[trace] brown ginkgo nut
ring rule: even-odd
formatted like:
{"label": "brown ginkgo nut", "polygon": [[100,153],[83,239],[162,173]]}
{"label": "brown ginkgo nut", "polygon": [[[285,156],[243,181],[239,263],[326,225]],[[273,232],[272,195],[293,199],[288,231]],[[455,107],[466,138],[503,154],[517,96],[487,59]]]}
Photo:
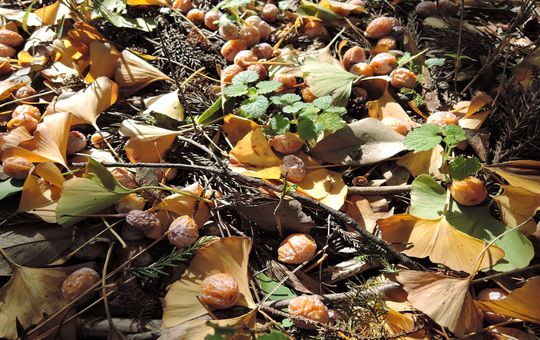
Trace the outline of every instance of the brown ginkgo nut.
{"label": "brown ginkgo nut", "polygon": [[90,141],[92,145],[93,146],[98,149],[103,149],[106,145],[105,139],[110,137],[110,134],[107,132],[100,131],[102,132],[96,132],[91,136]]}
{"label": "brown ginkgo nut", "polygon": [[398,68],[394,70],[390,73],[391,80],[390,82],[393,87],[398,88],[414,88],[416,84],[416,80],[417,78],[415,74],[411,71],[405,68]]}
{"label": "brown ginkgo nut", "polygon": [[100,276],[95,270],[91,268],[85,267],[77,270],[72,273],[63,281],[61,290],[64,297],[68,300],[72,301],[83,295],[87,291],[93,286],[101,280]]}
{"label": "brown ginkgo nut", "polygon": [[266,21],[269,22],[273,22],[277,20],[280,12],[279,8],[274,4],[270,3],[268,3],[263,6],[261,13],[261,17]]}
{"label": "brown ginkgo nut", "polygon": [[275,136],[269,140],[268,144],[276,151],[285,154],[291,154],[296,152],[300,150],[304,145],[304,141],[296,134],[289,132],[281,135]]}
{"label": "brown ginkgo nut", "polygon": [[301,94],[303,101],[308,103],[312,102],[317,98],[313,93],[309,87],[304,87],[306,88],[302,89]]}
{"label": "brown ginkgo nut", "polygon": [[296,77],[295,76],[291,74],[281,73],[274,77],[273,80],[282,83],[282,86],[277,90],[278,92],[296,87],[297,83]]}
{"label": "brown ginkgo nut", "polygon": [[221,73],[221,80],[226,84],[232,83],[232,79],[238,74],[244,70],[239,66],[235,64],[232,64],[223,69]]}
{"label": "brown ginkgo nut", "polygon": [[316,20],[307,20],[304,27],[304,31],[305,35],[311,38],[324,38],[324,37],[328,36],[328,32],[322,21]]}
{"label": "brown ginkgo nut", "polygon": [[347,50],[343,56],[343,66],[348,70],[354,65],[358,63],[362,63],[366,62],[365,52],[363,48],[358,46],[355,46]]}
{"label": "brown ginkgo nut", "polygon": [[419,18],[424,18],[429,16],[433,16],[437,14],[437,6],[436,2],[432,1],[422,1],[416,5],[415,10]]}
{"label": "brown ginkgo nut", "polygon": [[370,49],[370,53],[372,57],[380,53],[386,53],[390,51],[395,50],[397,45],[396,39],[390,36],[389,36],[379,39],[376,45]]}
{"label": "brown ginkgo nut", "polygon": [[314,258],[317,250],[317,245],[314,239],[310,235],[301,233],[291,234],[282,241],[278,249],[278,261],[288,264],[300,264]]}
{"label": "brown ginkgo nut", "polygon": [[281,174],[285,177],[287,181],[294,183],[299,183],[303,181],[306,175],[306,171],[304,162],[298,157],[293,155],[287,155],[282,159],[281,170]]}
{"label": "brown ginkgo nut", "polygon": [[[15,94],[15,97],[19,99],[25,98],[36,95],[37,93],[37,91],[33,88],[32,87],[27,85],[28,86],[24,86],[18,89]],[[1,60],[0,62],[1,64]]]}
{"label": "brown ginkgo nut", "polygon": [[259,43],[252,47],[251,50],[257,57],[259,59],[270,59],[272,56],[274,51],[271,45],[267,43]]}
{"label": "brown ginkgo nut", "polygon": [[14,109],[12,113],[12,117],[14,118],[18,116],[23,116],[28,115],[36,119],[37,120],[41,119],[41,112],[36,106],[24,104],[23,105],[19,105]]}
{"label": "brown ginkgo nut", "polygon": [[0,57],[11,57],[15,56],[16,52],[16,50],[12,47],[8,45],[0,43]]}
{"label": "brown ginkgo nut", "polygon": [[[292,299],[289,303],[288,308],[288,312],[291,316],[295,317],[299,317],[311,320],[316,322],[323,323],[328,323],[330,319],[328,308],[322,303],[318,296],[311,295],[302,295]],[[305,328],[312,328],[314,327],[304,322],[298,321],[293,319],[293,321],[298,327]]]}
{"label": "brown ginkgo nut", "polygon": [[187,19],[191,21],[193,23],[197,25],[200,25],[204,23],[205,19],[205,15],[206,13],[204,11],[199,9],[194,8],[190,10],[189,10],[187,14],[186,15]]}
{"label": "brown ginkgo nut", "polygon": [[202,302],[212,310],[216,310],[229,308],[235,305],[241,297],[237,281],[230,275],[226,273],[217,273],[204,279],[201,284],[201,296],[199,297]]}
{"label": "brown ginkgo nut", "polygon": [[449,0],[440,0],[438,3],[438,13],[442,16],[454,16],[458,14],[459,10],[459,5]]}
{"label": "brown ginkgo nut", "polygon": [[247,70],[252,71],[258,74],[259,78],[259,80],[263,80],[267,78],[268,74],[268,70],[266,69],[265,65],[261,64],[253,64],[247,67]]}
{"label": "brown ginkgo nut", "polygon": [[163,235],[164,231],[162,227],[159,219],[152,213],[148,211],[138,210],[132,210],[127,213],[125,218],[127,223],[136,229],[144,233],[146,237],[153,239],[158,239]]}
{"label": "brown ginkgo nut", "polygon": [[[226,40],[229,41],[238,39],[239,35],[239,31],[237,26],[233,23],[228,23],[224,24],[219,27],[219,32],[222,37]],[[233,60],[228,60],[231,61]]]}
{"label": "brown ginkgo nut", "polygon": [[119,168],[114,168],[111,172],[111,173],[116,181],[117,181],[123,186],[128,189],[134,189],[138,188],[137,181],[136,183],[134,174],[125,168]]}
{"label": "brown ginkgo nut", "polygon": [[217,11],[210,11],[205,14],[204,19],[204,23],[206,27],[210,30],[215,31],[219,29],[218,22],[222,14],[221,12]]}
{"label": "brown ginkgo nut", "polygon": [[185,14],[194,7],[191,0],[174,0],[172,5],[173,9],[179,10],[181,12]]}
{"label": "brown ginkgo nut", "polygon": [[370,60],[370,65],[373,69],[374,73],[378,75],[383,75],[388,74],[396,67],[397,63],[397,59],[394,55],[387,53],[380,53],[373,57],[371,61]]}
{"label": "brown ginkgo nut", "polygon": [[136,210],[140,210],[144,209],[145,203],[146,203],[143,197],[139,196],[134,193],[132,193],[124,197],[118,202],[115,205],[115,209],[117,213],[128,213],[129,211]]}
{"label": "brown ginkgo nut", "polygon": [[23,115],[18,115],[9,120],[6,127],[8,131],[10,131],[19,127],[24,127],[31,135],[37,128],[38,124],[38,120],[28,114],[21,114]]}
{"label": "brown ginkgo nut", "polygon": [[359,76],[370,77],[374,75],[374,71],[372,66],[370,64],[364,63],[357,63],[350,68],[349,71],[350,72],[354,74]]}
{"label": "brown ginkgo nut", "polygon": [[239,32],[239,38],[240,40],[244,40],[246,43],[248,48],[252,47],[260,42],[260,33],[257,27],[255,26],[249,25],[245,25]]}
{"label": "brown ginkgo nut", "polygon": [[258,60],[255,54],[249,50],[242,50],[235,55],[234,59],[234,63],[244,69],[245,69],[250,65]]}
{"label": "brown ginkgo nut", "polygon": [[184,215],[177,218],[170,224],[167,235],[169,242],[179,249],[191,246],[198,240],[199,236],[199,227],[193,218],[189,216]]}
{"label": "brown ginkgo nut", "polygon": [[450,188],[450,192],[454,200],[460,204],[466,206],[474,206],[484,201],[488,195],[487,189],[484,184],[480,179],[470,176],[460,181],[455,180],[451,182]]}
{"label": "brown ginkgo nut", "polygon": [[71,155],[81,151],[86,147],[87,141],[86,136],[80,132],[75,130],[69,132],[67,145],[66,152],[69,155]]}
{"label": "brown ginkgo nut", "polygon": [[29,174],[33,167],[33,163],[24,158],[20,157],[9,157],[4,159],[2,164],[3,166],[3,170],[4,174],[11,177],[15,179],[23,180],[27,178]]}
{"label": "brown ginkgo nut", "polygon": [[12,73],[11,65],[9,59],[10,58],[1,57],[0,55],[0,76],[8,75]]}
{"label": "brown ginkgo nut", "polygon": [[22,36],[16,32],[12,31],[8,29],[0,29],[0,44],[4,44],[12,47],[16,47],[20,45],[24,42],[24,40]]}
{"label": "brown ginkgo nut", "polygon": [[391,17],[386,17],[382,16],[384,17],[379,17],[371,21],[368,25],[365,31],[367,37],[371,39],[376,39],[384,37],[389,35],[392,31],[393,27],[398,25],[398,19]]}
{"label": "brown ginkgo nut", "polygon": [[247,48],[247,43],[243,40],[233,39],[235,40],[230,40],[228,41],[222,46],[221,51],[222,56],[228,61],[232,62],[237,54],[241,51],[246,50]]}

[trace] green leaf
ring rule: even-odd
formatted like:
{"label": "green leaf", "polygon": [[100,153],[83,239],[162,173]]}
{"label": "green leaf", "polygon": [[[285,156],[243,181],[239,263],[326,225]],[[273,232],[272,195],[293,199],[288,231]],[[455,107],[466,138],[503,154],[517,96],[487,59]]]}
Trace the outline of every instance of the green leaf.
{"label": "green leaf", "polygon": [[[279,282],[274,281],[265,274],[260,272],[257,277],[262,291],[265,295],[269,293],[274,289],[275,289]],[[297,296],[292,290],[283,285],[281,285],[270,296],[269,299],[275,301],[293,298]]]}
{"label": "green leaf", "polygon": [[[457,229],[473,237],[489,242],[495,239],[497,236],[510,229],[491,215],[489,206],[475,207],[466,207],[462,206],[451,200],[446,217],[448,222]],[[411,205],[410,210],[412,215],[420,218],[433,219],[439,218],[442,214],[446,200],[446,190],[433,179],[426,175],[420,175],[413,183],[411,193]],[[531,242],[520,232],[516,230],[510,232],[494,244],[504,250],[506,256],[491,269],[499,271],[506,271],[526,267],[534,255],[534,251]]]}
{"label": "green leaf", "polygon": [[300,68],[304,74],[304,78],[309,85],[310,83],[310,88],[314,95],[320,98],[324,96],[331,95],[333,99],[334,104],[340,106],[346,106],[347,103],[350,96],[353,82],[358,78],[358,76],[346,71],[339,66],[327,63],[321,63],[319,59],[312,56],[307,56],[305,64]]}
{"label": "green leaf", "polygon": [[293,326],[294,324],[291,319],[287,318],[286,318],[282,320],[281,325],[281,326],[285,328],[289,328]]}
{"label": "green leaf", "polygon": [[413,56],[408,52],[407,52],[403,54],[404,55],[400,57],[397,62],[398,67],[401,67],[408,64],[409,63],[413,60]]}
{"label": "green leaf", "polygon": [[123,189],[127,190],[120,185],[115,179],[111,172],[108,171],[103,165],[92,158],[88,157],[87,169],[87,173],[82,176],[91,179],[97,182],[102,184],[106,189],[111,190],[115,190],[117,187]]}
{"label": "green leaf", "polygon": [[347,109],[344,107],[334,106],[332,106],[324,110],[326,114],[327,113],[330,113],[340,115],[340,116],[346,113],[347,113]]}
{"label": "green leaf", "polygon": [[442,141],[442,137],[440,136],[441,130],[439,126],[431,124],[425,124],[421,126],[414,129],[409,133],[407,135],[404,141],[404,144],[407,149],[417,151],[422,151],[429,150],[436,146]]}
{"label": "green leaf", "polygon": [[318,126],[318,130],[321,131],[334,132],[342,128],[346,125],[345,121],[338,115],[333,113],[327,113],[325,112],[317,117],[315,124]]}
{"label": "green leaf", "polygon": [[25,181],[13,179],[8,178],[8,179],[1,181],[0,182],[0,200],[1,200],[18,192],[22,191],[23,186]]}
{"label": "green leaf", "polygon": [[222,97],[219,97],[213,104],[200,115],[197,119],[198,124],[207,124],[207,123],[212,121],[215,113],[216,113],[220,110],[222,101]]}
{"label": "green leaf", "polygon": [[276,330],[273,330],[271,333],[267,334],[262,334],[258,335],[256,339],[259,340],[286,340],[290,338],[285,334]]}
{"label": "green leaf", "polygon": [[277,133],[277,134],[281,134],[285,133],[289,130],[290,122],[288,118],[281,115],[277,115],[277,116],[272,117],[270,121],[270,125],[273,131]]}
{"label": "green leaf", "polygon": [[446,190],[430,176],[425,174],[423,174],[416,177],[411,186],[411,202],[410,213],[417,217],[429,219],[435,219],[441,216],[447,198]]}
{"label": "green leaf", "polygon": [[449,163],[449,172],[452,178],[458,180],[462,180],[471,175],[473,175],[481,168],[481,164],[479,159],[475,157],[470,158],[462,157],[457,157]]}
{"label": "green leaf", "polygon": [[302,98],[298,95],[294,94],[283,94],[285,95],[271,97],[272,103],[276,105],[292,105],[296,102],[300,101],[301,99]]}
{"label": "green leaf", "polygon": [[154,18],[134,18],[126,17],[120,14],[125,8],[125,5],[121,6],[123,3],[115,0],[97,0],[93,2],[93,18],[102,17],[115,26],[121,28],[131,28],[149,32],[156,28],[157,26]]}
{"label": "green leaf", "polygon": [[299,16],[312,17],[316,17],[320,19],[325,22],[328,22],[337,20],[342,19],[342,17],[329,9],[318,4],[306,1],[302,1],[296,12]]}
{"label": "green leaf", "polygon": [[313,104],[319,108],[324,111],[325,110],[331,107],[333,103],[332,101],[332,97],[330,96],[325,96],[318,98],[313,101]]}
{"label": "green leaf", "polygon": [[265,94],[270,93],[275,91],[280,87],[283,85],[279,82],[270,80],[268,81],[262,81],[256,84],[258,94]]}
{"label": "green leaf", "polygon": [[248,92],[248,87],[247,85],[242,83],[237,83],[239,84],[233,84],[228,86],[224,88],[223,94],[228,97],[239,97],[247,94]]}
{"label": "green leaf", "polygon": [[461,142],[466,140],[466,135],[464,129],[457,125],[447,125],[442,131],[444,135],[445,136],[443,140],[448,146],[453,147],[460,143]]}
{"label": "green leaf", "polygon": [[443,66],[446,60],[445,58],[430,58],[426,60],[425,60],[424,64],[427,68],[431,68],[437,66]]}
{"label": "green leaf", "polygon": [[263,96],[257,96],[256,98],[243,101],[240,107],[240,111],[249,117],[257,119],[258,118],[265,114],[270,104],[267,98]]}
{"label": "green leaf", "polygon": [[223,9],[230,8],[236,8],[243,7],[250,3],[252,1],[250,0],[223,0],[216,6],[211,10],[217,11],[218,9],[225,8]]}
{"label": "green leaf", "polygon": [[301,138],[305,141],[312,139],[316,139],[317,137],[317,133],[315,125],[313,121],[309,119],[305,118],[302,118],[297,125],[297,130]]}
{"label": "green leaf", "polygon": [[283,107],[282,111],[286,113],[296,113],[304,109],[309,105],[308,103],[300,102],[295,102],[294,104],[285,106]]}
{"label": "green leaf", "polygon": [[259,76],[256,72],[248,70],[249,71],[244,71],[239,73],[233,78],[232,83],[235,84],[247,84],[252,83],[258,80]]}

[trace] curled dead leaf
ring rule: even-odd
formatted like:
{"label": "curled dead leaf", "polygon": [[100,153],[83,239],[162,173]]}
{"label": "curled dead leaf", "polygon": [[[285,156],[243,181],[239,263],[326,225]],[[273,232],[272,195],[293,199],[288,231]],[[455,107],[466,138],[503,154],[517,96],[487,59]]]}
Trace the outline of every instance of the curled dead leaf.
{"label": "curled dead leaf", "polygon": [[540,161],[526,160],[518,160],[498,164],[496,165],[484,166],[489,170],[493,171],[506,180],[510,185],[524,188],[535,193],[540,194]]}
{"label": "curled dead leaf", "polygon": [[[540,207],[540,194],[532,192],[524,188],[506,185],[500,186],[504,190],[503,194],[495,196],[494,199],[497,203],[501,212],[502,220],[511,227],[515,227],[520,225],[534,216]],[[527,235],[534,233],[536,230],[536,221],[531,220],[519,228],[520,231]]]}
{"label": "curled dead leaf", "polygon": [[159,70],[141,58],[138,57],[134,54],[127,50],[123,50],[118,61],[118,66],[115,73],[114,78],[119,87],[126,90],[130,93],[135,92],[153,82],[161,80],[172,80]]}

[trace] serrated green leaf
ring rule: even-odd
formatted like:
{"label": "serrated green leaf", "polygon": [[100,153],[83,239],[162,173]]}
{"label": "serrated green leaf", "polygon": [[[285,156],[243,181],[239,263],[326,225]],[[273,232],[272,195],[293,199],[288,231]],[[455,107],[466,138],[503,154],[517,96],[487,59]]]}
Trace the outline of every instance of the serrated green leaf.
{"label": "serrated green leaf", "polygon": [[309,119],[305,118],[302,118],[297,125],[297,131],[302,139],[305,141],[312,139],[316,139],[317,137],[317,132],[316,127],[313,121]]}
{"label": "serrated green leaf", "polygon": [[298,95],[294,94],[283,94],[285,95],[271,97],[272,103],[276,105],[292,105],[296,102],[300,101],[301,99],[302,98]]}
{"label": "serrated green leaf", "polygon": [[316,121],[316,125],[318,125],[318,131],[334,132],[342,128],[346,125],[345,121],[338,115],[333,113],[327,113],[325,112],[317,117]]}
{"label": "serrated green leaf", "polygon": [[265,114],[270,104],[267,98],[263,96],[257,96],[256,98],[243,101],[240,107],[241,112],[247,116],[256,119],[260,117]]}
{"label": "serrated green leaf", "polygon": [[278,134],[283,134],[287,132],[289,130],[290,122],[288,118],[281,115],[278,115],[271,118],[270,123],[272,130]]}
{"label": "serrated green leaf", "polygon": [[462,157],[457,157],[449,163],[448,169],[450,174],[452,178],[458,180],[462,180],[471,175],[473,175],[481,168],[481,164],[478,158],[474,157],[470,158]]}
{"label": "serrated green leaf", "polygon": [[466,135],[464,129],[457,125],[448,125],[444,127],[442,131],[444,135],[444,139],[443,140],[447,145],[451,147],[455,146],[461,142],[466,140]]}
{"label": "serrated green leaf", "polygon": [[348,110],[344,107],[332,106],[324,110],[326,113],[330,113],[340,115],[340,116],[346,113],[347,111]]}
{"label": "serrated green leaf", "polygon": [[299,112],[302,109],[293,105],[287,105],[282,108],[282,111],[285,113],[290,113],[290,114]]}
{"label": "serrated green leaf", "polygon": [[228,86],[224,88],[223,94],[228,97],[239,97],[247,94],[248,92],[248,87],[247,85],[242,83],[237,83],[239,84],[233,84]]}
{"label": "serrated green leaf", "polygon": [[280,87],[283,85],[279,82],[270,80],[268,81],[262,81],[256,84],[258,94],[265,94],[270,93],[275,91]]}
{"label": "serrated green leaf", "polygon": [[252,83],[258,80],[259,76],[256,72],[249,70],[248,71],[244,71],[239,73],[233,78],[232,83],[235,84],[247,84]]}
{"label": "serrated green leaf", "polygon": [[319,108],[324,111],[325,110],[332,106],[333,103],[332,98],[331,96],[324,96],[314,100],[312,103]]}
{"label": "serrated green leaf", "polygon": [[426,60],[425,60],[424,64],[427,68],[431,68],[435,66],[443,66],[446,60],[445,58],[430,58]]}
{"label": "serrated green leaf", "polygon": [[404,141],[404,145],[408,150],[421,151],[429,150],[436,146],[442,141],[441,130],[439,126],[431,124],[425,124],[421,126],[414,129],[408,133]]}

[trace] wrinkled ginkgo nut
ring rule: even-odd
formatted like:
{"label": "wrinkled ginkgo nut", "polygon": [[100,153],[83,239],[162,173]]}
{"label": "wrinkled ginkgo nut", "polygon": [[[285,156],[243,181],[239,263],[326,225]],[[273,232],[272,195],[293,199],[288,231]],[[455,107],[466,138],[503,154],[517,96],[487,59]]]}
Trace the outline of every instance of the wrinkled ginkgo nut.
{"label": "wrinkled ginkgo nut", "polygon": [[258,60],[255,54],[249,50],[243,50],[239,52],[238,52],[234,58],[234,63],[244,69],[246,69],[250,64],[255,62]]}
{"label": "wrinkled ginkgo nut", "polygon": [[[289,303],[288,308],[288,312],[291,316],[305,318],[320,323],[328,323],[330,319],[328,308],[323,304],[317,296],[311,295],[302,295],[292,299]],[[295,320],[293,317],[293,321],[297,327],[309,329],[316,328],[316,326],[300,320]]]}
{"label": "wrinkled ginkgo nut", "polygon": [[67,146],[66,151],[68,155],[71,155],[81,151],[86,147],[87,141],[86,136],[80,132],[75,130],[74,130],[69,132]]}
{"label": "wrinkled ginkgo nut", "polygon": [[12,113],[12,117],[14,118],[18,116],[29,115],[34,118],[38,120],[41,118],[41,114],[39,109],[36,107],[32,105],[22,104],[24,105],[19,105],[14,109]]}
{"label": "wrinkled ginkgo nut", "polygon": [[265,21],[269,22],[273,22],[277,20],[280,12],[279,8],[274,4],[270,3],[266,3],[268,4],[265,4],[261,12],[261,16]]}
{"label": "wrinkled ginkgo nut", "polygon": [[[15,96],[16,98],[20,99],[25,98],[36,95],[37,93],[37,91],[33,88],[30,86],[23,86],[16,91]],[[1,64],[1,60],[0,62]]]}
{"label": "wrinkled ginkgo nut", "polygon": [[261,64],[252,64],[247,67],[247,70],[252,71],[258,74],[259,80],[263,80],[267,78],[268,74],[268,70],[266,69],[265,65]]}
{"label": "wrinkled ginkgo nut", "polygon": [[429,16],[433,16],[437,14],[437,6],[436,2],[430,1],[422,1],[416,5],[415,10],[419,18],[424,18]]}
{"label": "wrinkled ginkgo nut", "polygon": [[0,76],[2,76],[7,75],[12,73],[11,66],[10,61],[9,63],[9,58],[5,58],[0,56]]}
{"label": "wrinkled ginkgo nut", "polygon": [[12,57],[16,54],[16,50],[12,47],[8,45],[0,43],[0,57],[8,57],[6,58]]}
{"label": "wrinkled ginkgo nut", "polygon": [[225,309],[234,306],[238,301],[240,297],[240,293],[238,284],[232,276],[226,273],[217,273],[204,279],[201,284],[201,292],[200,301],[213,310]]}
{"label": "wrinkled ginkgo nut", "polygon": [[410,88],[414,88],[416,84],[416,80],[417,78],[415,74],[411,71],[405,68],[398,68],[394,70],[390,73],[391,80],[390,82],[393,87],[398,88],[403,88],[401,87]]}
{"label": "wrinkled ginkgo nut", "polygon": [[238,39],[239,35],[239,31],[237,26],[233,23],[228,23],[224,24],[219,27],[219,32],[222,38],[228,41],[234,40]]}
{"label": "wrinkled ginkgo nut", "polygon": [[222,46],[221,51],[222,56],[227,60],[232,62],[237,54],[241,51],[246,50],[247,48],[247,44],[246,42],[242,40],[234,39],[235,40],[230,40],[228,41]]}
{"label": "wrinkled ginkgo nut", "polygon": [[249,49],[260,42],[260,34],[259,30],[256,26],[250,25],[246,25],[240,29],[239,34],[239,39],[245,41]]}
{"label": "wrinkled ginkgo nut", "polygon": [[398,26],[399,22],[396,18],[388,17],[380,17],[371,21],[368,25],[365,31],[366,36],[371,39],[377,39],[386,36],[390,35],[394,26]]}
{"label": "wrinkled ginkgo nut", "polygon": [[4,174],[11,177],[15,179],[23,180],[27,178],[29,174],[33,167],[33,163],[24,158],[20,157],[8,157],[2,162],[3,170]]}
{"label": "wrinkled ginkgo nut", "polygon": [[299,183],[303,181],[306,175],[306,171],[304,162],[299,157],[292,155],[287,155],[282,159],[281,170],[281,174],[286,177],[287,181],[294,183]]}
{"label": "wrinkled ginkgo nut", "polygon": [[136,229],[144,233],[146,237],[153,239],[158,239],[163,235],[164,231],[160,221],[154,214],[148,211],[136,210],[132,210],[127,213],[125,218],[127,223]]}
{"label": "wrinkled ginkgo nut", "polygon": [[35,131],[38,125],[38,120],[31,116],[27,114],[21,114],[23,115],[18,115],[9,120],[6,127],[8,131],[10,131],[19,127],[24,127],[31,135]]}
{"label": "wrinkled ginkgo nut", "polygon": [[12,47],[16,47],[20,45],[24,42],[24,40],[22,36],[16,32],[6,29],[0,29],[0,44],[4,44]]}
{"label": "wrinkled ginkgo nut", "polygon": [[470,176],[460,181],[455,180],[451,182],[450,188],[450,192],[455,201],[462,205],[467,206],[474,206],[484,201],[488,194],[487,190],[484,184],[480,179]]}
{"label": "wrinkled ginkgo nut", "polygon": [[219,26],[218,27],[218,22],[222,14],[221,12],[217,11],[210,11],[205,14],[204,19],[204,23],[206,27],[210,30],[214,31],[218,30]]}
{"label": "wrinkled ginkgo nut", "polygon": [[317,247],[315,240],[310,235],[301,233],[291,234],[282,241],[278,249],[278,261],[288,264],[300,264],[306,261],[312,260],[316,253]]}
{"label": "wrinkled ginkgo nut", "polygon": [[304,145],[304,141],[295,133],[287,132],[287,133],[280,135],[275,136],[270,139],[268,143],[272,148],[278,152],[285,154],[291,154],[296,152],[300,150]]}
{"label": "wrinkled ginkgo nut", "polygon": [[389,74],[396,67],[397,63],[397,59],[394,55],[387,53],[380,53],[373,57],[369,64],[373,69],[374,73],[378,75],[382,75]]}
{"label": "wrinkled ginkgo nut", "polygon": [[62,285],[62,295],[67,299],[71,301],[74,300],[86,292],[88,289],[101,280],[100,276],[94,269],[85,267],[77,270],[70,274],[64,281]]}
{"label": "wrinkled ginkgo nut", "polygon": [[437,125],[441,127],[444,127],[448,125],[457,125],[459,121],[459,118],[454,114],[450,112],[444,111],[439,111],[431,114],[427,119],[426,124],[432,124]]}
{"label": "wrinkled ginkgo nut", "polygon": [[232,79],[238,74],[244,70],[239,66],[235,64],[227,66],[225,69],[222,70],[221,75],[221,80],[226,84],[232,83]]}
{"label": "wrinkled ginkgo nut", "polygon": [[323,38],[327,36],[328,36],[328,32],[322,21],[316,20],[307,20],[304,27],[304,31],[305,35],[311,38]]}
{"label": "wrinkled ginkgo nut", "polygon": [[350,68],[349,71],[350,72],[354,74],[359,76],[370,77],[374,75],[374,71],[372,66],[370,64],[364,63],[357,63]]}
{"label": "wrinkled ginkgo nut", "polygon": [[273,53],[273,49],[271,45],[267,43],[259,43],[252,47],[251,50],[257,57],[259,59],[269,59],[272,57]]}
{"label": "wrinkled ginkgo nut", "polygon": [[193,23],[197,25],[200,25],[204,23],[205,19],[205,15],[206,13],[202,10],[194,8],[190,9],[186,15],[187,19],[191,21]]}
{"label": "wrinkled ginkgo nut", "polygon": [[259,17],[254,15],[247,18],[246,17],[245,23],[246,25],[250,25],[255,27],[258,29],[259,33],[260,40],[266,40],[269,36],[271,33],[272,29],[270,25]]}
{"label": "wrinkled ginkgo nut", "polygon": [[167,235],[169,242],[179,249],[191,246],[198,240],[199,236],[199,227],[193,218],[189,216],[184,215],[177,218],[170,224]]}
{"label": "wrinkled ginkgo nut", "polygon": [[294,88],[297,84],[297,81],[295,76],[290,74],[282,73],[277,75],[272,79],[275,81],[282,83],[282,86],[277,90],[278,92]]}
{"label": "wrinkled ginkgo nut", "polygon": [[376,46],[372,47],[370,51],[371,56],[373,56],[380,53],[385,53],[395,49],[397,45],[396,39],[390,36],[386,37],[384,37],[378,40]]}
{"label": "wrinkled ginkgo nut", "polygon": [[135,177],[133,173],[128,170],[124,168],[114,168],[111,172],[111,173],[115,179],[116,180],[123,186],[128,189],[136,189],[138,186],[135,180]]}
{"label": "wrinkled ginkgo nut", "polygon": [[361,63],[366,62],[365,52],[363,48],[358,46],[355,46],[347,50],[343,56],[343,66],[348,70],[354,65],[358,63]]}

